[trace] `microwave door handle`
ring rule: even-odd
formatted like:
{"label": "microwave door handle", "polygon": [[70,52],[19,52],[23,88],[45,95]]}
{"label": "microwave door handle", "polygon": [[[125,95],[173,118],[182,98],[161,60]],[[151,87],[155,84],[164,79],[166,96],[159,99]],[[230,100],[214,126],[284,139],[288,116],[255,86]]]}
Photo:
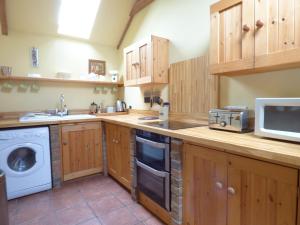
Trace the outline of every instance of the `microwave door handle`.
{"label": "microwave door handle", "polygon": [[169,174],[166,172],[156,170],[150,167],[149,166],[142,163],[137,160],[136,161],[137,166],[138,166],[155,175],[156,176],[165,178],[163,177],[165,177]]}
{"label": "microwave door handle", "polygon": [[136,137],[136,141],[141,143],[149,145],[153,147],[161,149],[165,149],[166,148],[166,144],[152,141],[150,140],[145,139],[140,137]]}

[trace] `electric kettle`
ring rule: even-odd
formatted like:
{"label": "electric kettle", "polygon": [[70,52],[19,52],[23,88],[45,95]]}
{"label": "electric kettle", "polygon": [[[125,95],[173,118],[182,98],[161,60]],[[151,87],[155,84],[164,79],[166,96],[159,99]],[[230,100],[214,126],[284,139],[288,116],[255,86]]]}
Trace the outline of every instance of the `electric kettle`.
{"label": "electric kettle", "polygon": [[124,101],[118,100],[117,99],[116,106],[116,111],[119,112],[125,112],[126,108],[126,103]]}

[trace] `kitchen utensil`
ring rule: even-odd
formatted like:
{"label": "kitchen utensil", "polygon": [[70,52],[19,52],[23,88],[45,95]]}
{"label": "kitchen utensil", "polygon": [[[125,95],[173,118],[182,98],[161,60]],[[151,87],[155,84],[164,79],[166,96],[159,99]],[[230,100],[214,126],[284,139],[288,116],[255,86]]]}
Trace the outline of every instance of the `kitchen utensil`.
{"label": "kitchen utensil", "polygon": [[116,112],[116,108],[114,106],[110,106],[106,108],[106,112],[108,113],[112,113]]}
{"label": "kitchen utensil", "polygon": [[231,131],[238,132],[240,133],[252,131],[252,129],[250,129],[249,116],[249,110],[245,107],[238,106],[236,107],[231,106],[229,107],[225,107],[222,109],[213,109],[209,111],[209,126],[211,129],[215,129]]}
{"label": "kitchen utensil", "polygon": [[92,104],[91,102],[90,109],[90,113],[92,114],[96,114],[98,109],[98,105],[94,102]]}
{"label": "kitchen utensil", "polygon": [[124,112],[126,109],[126,103],[124,101],[118,100],[117,99],[116,106],[116,111],[119,112]]}

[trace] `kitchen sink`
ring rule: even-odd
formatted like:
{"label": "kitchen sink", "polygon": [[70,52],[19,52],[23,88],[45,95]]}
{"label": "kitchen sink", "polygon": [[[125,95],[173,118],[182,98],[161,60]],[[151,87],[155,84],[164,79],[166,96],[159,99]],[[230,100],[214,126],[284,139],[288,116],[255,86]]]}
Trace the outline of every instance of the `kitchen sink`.
{"label": "kitchen sink", "polygon": [[70,115],[60,116],[48,114],[38,113],[29,113],[31,114],[27,114],[22,117],[20,117],[19,121],[23,123],[30,122],[40,122],[57,121],[70,120],[87,119],[91,119],[97,117],[94,115],[84,114]]}
{"label": "kitchen sink", "polygon": [[156,116],[147,116],[145,117],[141,117],[137,119],[142,120],[146,120],[144,121],[151,120],[156,120],[160,118]]}

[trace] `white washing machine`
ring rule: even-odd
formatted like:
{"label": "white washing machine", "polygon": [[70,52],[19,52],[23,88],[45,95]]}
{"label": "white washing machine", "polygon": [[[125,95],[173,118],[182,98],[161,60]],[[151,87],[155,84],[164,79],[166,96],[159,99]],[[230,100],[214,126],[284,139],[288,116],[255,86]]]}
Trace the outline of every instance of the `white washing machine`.
{"label": "white washing machine", "polygon": [[49,141],[49,131],[48,127],[38,127],[36,128],[28,128],[8,130],[0,130],[0,169],[4,171],[6,175],[7,191],[8,199],[12,199],[50,189],[52,188],[51,169],[50,144]]}

